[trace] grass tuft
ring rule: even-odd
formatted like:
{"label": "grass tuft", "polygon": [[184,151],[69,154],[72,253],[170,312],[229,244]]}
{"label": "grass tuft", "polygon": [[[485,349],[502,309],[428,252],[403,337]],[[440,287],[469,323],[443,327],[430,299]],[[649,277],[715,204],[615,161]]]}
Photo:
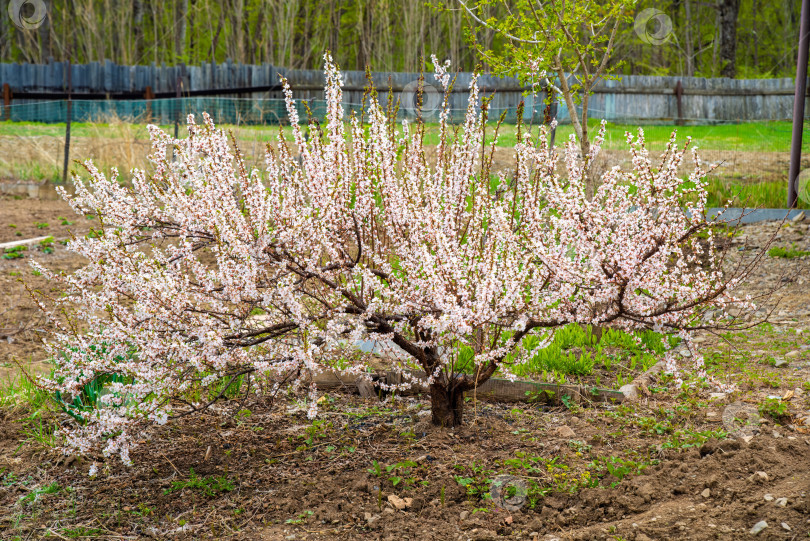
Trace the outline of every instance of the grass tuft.
{"label": "grass tuft", "polygon": [[768,250],[768,254],[770,257],[785,258],[790,259],[808,256],[810,256],[810,251],[804,251],[793,248],[778,247],[774,247]]}

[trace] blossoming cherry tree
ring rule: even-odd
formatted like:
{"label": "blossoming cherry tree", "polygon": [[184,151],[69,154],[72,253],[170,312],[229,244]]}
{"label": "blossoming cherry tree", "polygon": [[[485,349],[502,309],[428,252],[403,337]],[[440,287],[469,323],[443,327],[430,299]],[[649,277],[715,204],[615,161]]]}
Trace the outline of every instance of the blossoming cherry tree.
{"label": "blossoming cherry tree", "polygon": [[[633,330],[651,329],[688,336],[703,311],[738,301],[729,294],[741,276],[723,276],[705,209],[704,172],[695,156],[695,171],[684,180],[677,172],[687,152],[672,139],[655,167],[643,143],[643,133],[628,137],[633,170],[609,169],[592,198],[585,198],[585,179],[602,142],[605,126],[586,157],[572,139],[562,149],[564,171],[545,134],[520,134],[513,148],[514,165],[508,173],[492,171],[496,137],[486,141],[487,111],[473,76],[463,124],[452,127],[447,97],[451,84],[447,66],[436,62],[436,76],[445,91],[435,152],[424,143],[425,125],[396,124],[373,96],[364,121],[343,111],[340,73],[326,56],[326,119],[322,127],[310,124],[311,137],[305,138],[289,85],[284,81],[291,140],[280,134],[276,145],[268,147],[265,171],[249,170],[241,153],[206,114],[201,125],[189,115],[187,138],[176,139],[151,125],[151,168],[135,170],[128,188],[87,161],[88,180],[75,176],[75,195],[62,194],[77,212],[99,216],[102,233],[69,241],[68,248],[88,258],[85,267],[64,275],[36,267],[65,290],[64,297],[39,300],[56,327],[47,345],[59,364],[43,385],[66,396],[76,396],[89,381],[110,374],[100,404],[66,430],[68,446],[83,452],[119,453],[125,464],[138,428],[201,409],[238,377],[250,376],[266,385],[308,385],[312,416],[317,402],[312,376],[328,370],[362,377],[370,359],[356,347],[359,340],[372,340],[398,351],[391,362],[404,370],[404,385],[421,374],[429,390],[434,424],[454,427],[463,422],[463,396],[498,373],[506,377],[528,356],[519,345],[530,334],[548,341],[556,328],[572,322]],[[459,366],[458,351],[473,351],[472,362]]]}

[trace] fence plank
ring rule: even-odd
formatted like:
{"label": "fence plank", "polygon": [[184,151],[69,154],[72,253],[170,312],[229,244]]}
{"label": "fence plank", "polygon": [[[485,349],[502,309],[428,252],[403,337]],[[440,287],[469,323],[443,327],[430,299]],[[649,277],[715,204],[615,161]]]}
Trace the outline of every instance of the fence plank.
{"label": "fence plank", "polygon": [[[617,80],[604,81],[596,87],[592,102],[592,117],[628,121],[674,121],[677,115],[674,87],[680,79],[683,88],[682,107],[685,121],[692,119],[704,122],[725,122],[790,119],[792,114],[793,82],[791,78],[745,80],[639,76],[624,76]],[[299,99],[322,99],[323,72],[316,70],[290,70],[268,65],[241,65],[228,60],[224,64],[203,63],[199,66],[126,66],[107,61],[72,66],[74,92],[102,93],[131,92],[143,93],[148,85],[157,93],[173,92],[178,74],[183,77],[184,91],[273,85],[279,72],[287,76]],[[56,92],[65,90],[66,63],[54,62],[46,65],[0,63],[0,83],[8,83],[13,92],[37,91]],[[515,108],[523,99],[525,88],[512,78],[498,78],[484,73],[478,80],[484,94],[494,94],[491,109]],[[379,90],[381,101],[385,102],[390,80],[397,99],[411,99],[420,74],[375,72],[371,78]],[[344,76],[344,102],[360,103],[366,81],[363,71],[345,71]],[[450,97],[451,107],[462,111],[466,106],[466,95],[471,73],[456,73],[455,89],[457,93]],[[432,73],[426,73],[425,78],[429,93],[438,88]],[[248,95],[256,97],[280,97],[279,93],[256,92]],[[526,118],[531,115],[532,98],[527,98]],[[535,99],[535,114],[541,114],[543,105]]]}

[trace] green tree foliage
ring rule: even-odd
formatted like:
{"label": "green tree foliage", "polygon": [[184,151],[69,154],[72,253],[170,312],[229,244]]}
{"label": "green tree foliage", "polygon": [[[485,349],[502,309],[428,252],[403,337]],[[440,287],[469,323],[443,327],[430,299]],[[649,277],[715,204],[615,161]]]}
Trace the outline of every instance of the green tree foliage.
{"label": "green tree foliage", "polygon": [[[669,39],[659,45],[651,45],[643,41],[632,31],[621,32],[614,59],[624,62],[621,73],[630,74],[717,77],[723,76],[724,63],[720,53],[720,26],[718,22],[718,2],[704,2],[697,0],[676,0],[662,1],[643,0],[636,6],[635,15],[648,8],[660,9],[671,20],[672,30]],[[777,2],[762,0],[738,0],[739,4],[736,26],[736,63],[735,78],[761,78],[794,77],[801,0],[784,0]]]}
{"label": "green tree foliage", "polygon": [[417,71],[425,67],[421,60],[433,54],[454,59],[454,65],[471,70],[476,60],[463,39],[463,15],[459,13],[438,13],[419,0],[71,0],[66,2],[47,0],[49,17],[39,30],[19,30],[5,14],[9,0],[0,1],[0,61],[46,62],[51,55],[56,61],[70,59],[77,63],[109,59],[122,64],[225,62],[266,63],[293,68],[320,69],[323,52],[329,49],[343,69],[364,69],[368,64],[376,70]]}
{"label": "green tree foliage", "polygon": [[[422,0],[44,0],[49,13],[44,25],[34,30],[19,30],[7,15],[9,0],[0,0],[0,62],[40,62],[70,60],[77,63],[109,59],[122,64],[225,62],[268,63],[293,68],[321,69],[321,55],[328,48],[343,69],[364,69],[367,64],[376,70],[417,71],[425,66],[420,61],[433,53],[442,58],[450,58],[457,69],[491,68],[488,58],[477,55],[465,37],[465,28],[472,28],[481,49],[501,52],[507,40],[481,25],[473,28],[469,16],[456,0],[443,0],[443,10]],[[695,0],[638,0],[629,18],[618,29],[609,68],[623,74],[721,76],[724,66],[719,49],[718,3]],[[736,24],[736,78],[795,76],[796,45],[799,25],[800,0],[739,0]],[[633,30],[633,19],[646,8],[660,9],[672,23],[671,37],[657,46],[643,42]],[[528,7],[528,2],[467,1],[469,6],[482,4],[484,18],[504,19],[510,7],[515,18],[520,15],[513,5]],[[576,4],[597,10],[604,9],[598,1]],[[535,8],[547,4],[535,1]]]}
{"label": "green tree foliage", "polygon": [[[464,0],[454,0],[469,16],[472,30],[467,36],[496,73],[516,76],[525,83],[538,83],[550,89],[552,94],[557,93],[566,104],[583,156],[586,160],[591,147],[587,121],[590,95],[594,86],[616,69],[617,63],[610,61],[620,29],[631,21],[630,15],[637,0],[603,0],[599,2],[578,2],[567,0],[550,0],[543,2],[532,0],[475,0],[468,3]],[[495,47],[487,47],[476,38],[478,28],[488,29],[496,35],[498,42]],[[588,181],[586,192],[589,198],[594,192],[593,183]],[[488,16],[487,11],[498,9],[503,13],[499,16]],[[543,82],[535,81],[535,77],[542,77]]]}

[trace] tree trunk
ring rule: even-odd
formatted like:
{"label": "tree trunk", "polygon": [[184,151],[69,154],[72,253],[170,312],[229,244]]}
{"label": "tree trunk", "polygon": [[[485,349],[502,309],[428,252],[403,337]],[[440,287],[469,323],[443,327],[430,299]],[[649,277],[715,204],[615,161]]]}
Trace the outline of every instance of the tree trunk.
{"label": "tree trunk", "polygon": [[[579,81],[583,87],[581,91],[582,93],[583,112],[581,116],[577,112],[574,98],[575,94],[569,85],[565,73],[562,68],[557,68],[557,74],[560,81],[560,88],[567,106],[574,131],[579,141],[583,161],[588,155],[591,149],[589,138],[587,122],[587,117],[589,93],[592,87],[593,81]],[[585,184],[585,197],[589,200],[593,197],[596,187],[596,183],[590,172],[586,175]],[[556,59],[558,66],[563,65],[558,55]]]}
{"label": "tree trunk", "polygon": [[142,0],[134,0],[133,5],[133,46],[134,50],[132,52],[133,63],[137,64],[141,62],[141,52],[143,49],[143,28],[144,10]]}
{"label": "tree trunk", "polygon": [[721,65],[721,76],[732,78],[736,77],[736,38],[737,22],[740,4],[740,0],[719,0],[716,6],[718,18],[720,39],[719,48],[719,54]]}
{"label": "tree trunk", "polygon": [[[47,16],[38,29],[40,44],[40,63],[44,63],[48,62],[49,58],[52,54],[50,36],[51,22]],[[49,6],[50,0],[46,0],[44,1],[46,13],[48,14],[52,13],[51,6]]]}
{"label": "tree trunk", "polygon": [[692,31],[693,24],[691,6],[691,0],[685,0],[684,4],[685,12],[685,43],[686,65],[686,76],[693,77],[695,73],[694,59],[695,55],[694,51]]}
{"label": "tree trunk", "polygon": [[[0,58],[7,59],[11,59],[11,24],[10,19],[7,15],[8,5],[8,0],[0,0]],[[11,60],[3,60],[7,62]]]}
{"label": "tree trunk", "polygon": [[464,404],[463,400],[464,392],[460,389],[450,390],[450,382],[443,383],[438,381],[430,385],[430,391],[432,415],[432,424],[447,428],[458,426],[462,424],[463,416],[463,408]]}
{"label": "tree trunk", "polygon": [[176,6],[176,16],[175,21],[176,27],[175,50],[175,63],[182,61],[185,48],[187,22],[188,6],[188,0],[179,0]]}
{"label": "tree trunk", "polygon": [[752,8],[753,15],[752,20],[753,55],[753,68],[755,72],[759,70],[759,39],[757,22],[759,14],[758,4],[757,0],[754,0]]}

